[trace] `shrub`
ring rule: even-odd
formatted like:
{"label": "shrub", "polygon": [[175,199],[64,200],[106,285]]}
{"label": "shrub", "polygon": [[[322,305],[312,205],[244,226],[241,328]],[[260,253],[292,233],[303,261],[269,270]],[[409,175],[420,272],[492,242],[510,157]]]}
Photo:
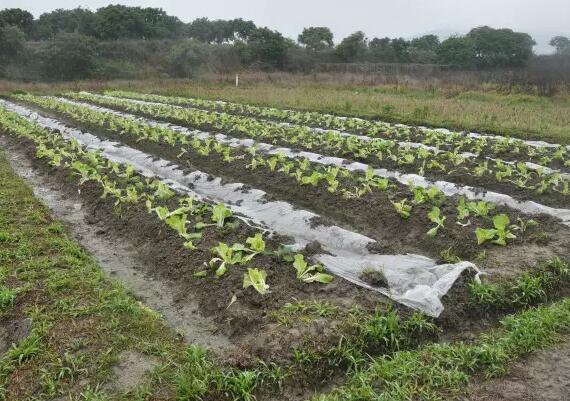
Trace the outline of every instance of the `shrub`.
{"label": "shrub", "polygon": [[50,41],[46,47],[42,52],[41,57],[43,64],[43,73],[45,77],[51,80],[70,80],[86,78],[92,75],[97,66],[97,59],[98,55],[97,42],[93,39],[84,35],[75,33],[64,33],[57,36],[54,40]]}

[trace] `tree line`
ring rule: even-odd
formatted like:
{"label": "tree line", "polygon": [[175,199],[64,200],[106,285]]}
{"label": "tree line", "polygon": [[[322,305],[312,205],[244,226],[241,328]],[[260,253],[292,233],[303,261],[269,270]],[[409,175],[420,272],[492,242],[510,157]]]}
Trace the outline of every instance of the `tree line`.
{"label": "tree line", "polygon": [[[465,35],[451,37],[441,41],[436,35],[427,35],[409,40],[402,38],[367,38],[364,32],[358,31],[348,36],[335,45],[333,33],[326,27],[306,27],[294,41],[279,32],[242,19],[224,20],[211,20],[201,17],[187,24],[160,9],[111,5],[92,11],[81,8],[67,10],[61,9],[42,14],[36,19],[27,11],[16,8],[0,10],[0,65],[23,59],[37,59],[43,76],[58,79],[71,79],[89,76],[97,67],[100,44],[123,40],[163,40],[169,43],[165,61],[169,74],[186,77],[207,60],[215,59],[220,64],[251,66],[262,68],[305,70],[319,63],[364,63],[368,62],[397,63],[442,64],[460,68],[483,69],[525,67],[533,57],[534,40],[530,35],[508,29],[496,29],[486,26],[474,28]],[[559,54],[570,54],[570,39],[556,36],[551,43]]]}

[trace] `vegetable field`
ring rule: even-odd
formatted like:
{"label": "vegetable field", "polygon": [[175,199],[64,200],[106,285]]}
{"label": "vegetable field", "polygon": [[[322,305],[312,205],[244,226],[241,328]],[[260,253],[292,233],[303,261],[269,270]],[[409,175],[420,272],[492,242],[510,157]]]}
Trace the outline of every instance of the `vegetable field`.
{"label": "vegetable field", "polygon": [[[483,377],[503,375],[514,360],[553,341],[570,326],[570,308],[566,298],[570,276],[570,146],[491,135],[426,128],[313,112],[281,109],[226,102],[119,91],[99,93],[71,92],[49,97],[18,93],[0,101],[0,146],[25,159],[43,178],[43,186],[56,186],[59,196],[80,201],[87,225],[96,222],[110,242],[127,243],[136,250],[139,273],[174,298],[179,309],[194,304],[193,316],[176,319],[176,312],[157,309],[191,346],[188,351],[195,363],[169,361],[147,378],[152,384],[141,400],[248,400],[259,399],[370,400],[449,399],[464,392],[471,376]],[[44,379],[33,396],[46,400],[66,395],[95,401],[75,381],[59,378],[48,393]],[[107,392],[104,375],[89,384],[108,399],[134,399],[134,391]],[[14,367],[0,365],[0,398],[10,399]],[[0,308],[13,302],[4,287],[0,269]],[[207,329],[197,333],[195,326],[207,319]],[[118,277],[128,289],[130,280]]]}

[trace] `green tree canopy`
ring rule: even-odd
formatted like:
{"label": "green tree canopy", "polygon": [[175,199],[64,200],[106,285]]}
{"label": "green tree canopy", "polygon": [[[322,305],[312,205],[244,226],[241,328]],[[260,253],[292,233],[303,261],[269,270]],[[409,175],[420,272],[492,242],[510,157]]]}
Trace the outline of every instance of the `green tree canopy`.
{"label": "green tree canopy", "polygon": [[465,67],[472,66],[475,60],[475,46],[472,38],[464,36],[455,36],[447,39],[442,42],[437,50],[437,54],[441,63]]}
{"label": "green tree canopy", "polygon": [[328,27],[310,27],[308,28],[304,28],[303,32],[298,36],[298,42],[313,51],[321,51],[327,48],[330,48],[334,45],[333,40],[333,34]]}
{"label": "green tree canopy", "polygon": [[410,46],[416,49],[426,51],[437,51],[440,45],[440,41],[437,35],[425,35],[418,38],[411,39]]}
{"label": "green tree canopy", "polygon": [[191,38],[206,43],[215,43],[219,44],[232,42],[236,40],[248,40],[249,36],[257,29],[255,25],[252,21],[246,21],[242,19],[224,20],[210,20],[207,18],[199,18],[186,25],[186,35]]}
{"label": "green tree canopy", "polygon": [[33,21],[34,20],[33,16],[30,12],[17,8],[13,8],[9,9],[5,9],[0,11],[0,26],[2,27],[10,25],[14,26],[18,28],[25,33],[29,33],[32,27]]}
{"label": "green tree canopy", "polygon": [[530,59],[533,55],[533,47],[536,43],[531,36],[525,33],[514,32],[510,29],[494,29],[487,26],[471,29],[467,36],[472,40],[475,51],[475,61],[478,66],[482,68],[509,67],[518,67],[527,65]]}
{"label": "green tree canopy", "polygon": [[566,54],[570,55],[570,39],[567,37],[561,36],[557,36],[553,38],[552,38],[550,42],[549,41],[550,46],[552,46],[556,49],[556,53],[561,54]]}
{"label": "green tree canopy", "polygon": [[280,67],[283,66],[287,50],[289,46],[288,42],[279,32],[271,30],[266,27],[262,28],[258,28],[250,34],[247,42],[248,52],[249,56],[253,62],[259,62],[276,67]]}
{"label": "green tree canopy", "polygon": [[77,33],[63,33],[58,35],[55,39],[51,40],[43,51],[41,56],[43,63],[43,70],[47,78],[55,80],[70,80],[86,78],[90,76],[94,71],[96,67],[98,54],[97,47],[97,43],[93,38]]}
{"label": "green tree canopy", "polygon": [[152,8],[130,7],[119,5],[109,5],[109,6],[98,9],[96,13],[98,22],[98,35],[101,39],[112,40],[121,38],[140,39],[149,39],[175,37],[182,33],[183,23],[177,18],[166,14],[162,9]]}
{"label": "green tree canopy", "polygon": [[37,40],[50,39],[61,33],[79,33],[92,36],[97,36],[97,19],[95,14],[89,10],[79,8],[69,10],[59,9],[40,15],[39,19],[35,21],[32,32],[32,36]]}
{"label": "green tree canopy", "polygon": [[365,57],[367,49],[367,39],[365,35],[362,31],[357,31],[342,40],[340,44],[336,48],[336,53],[338,58],[342,61],[346,62],[350,62],[361,61]]}
{"label": "green tree canopy", "polygon": [[25,41],[25,35],[17,26],[13,25],[8,25],[0,27],[0,62],[9,59],[7,58],[13,57],[20,53],[24,47]]}
{"label": "green tree canopy", "polygon": [[410,46],[410,42],[402,38],[397,38],[392,40],[391,44],[397,62],[410,62],[409,56],[409,52],[408,51]]}
{"label": "green tree canopy", "polygon": [[393,48],[391,43],[391,39],[387,37],[383,38],[373,38],[368,44],[370,57],[372,61],[385,62],[396,62],[396,56]]}

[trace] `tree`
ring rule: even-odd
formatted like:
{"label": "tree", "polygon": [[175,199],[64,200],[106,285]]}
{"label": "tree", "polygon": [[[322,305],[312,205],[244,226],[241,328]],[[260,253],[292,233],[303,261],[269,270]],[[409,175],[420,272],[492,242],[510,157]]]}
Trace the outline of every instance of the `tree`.
{"label": "tree", "polygon": [[475,60],[475,47],[473,41],[470,37],[462,36],[455,36],[447,39],[442,42],[437,50],[437,54],[441,63],[458,66],[467,67],[472,65]]}
{"label": "tree", "polygon": [[556,51],[556,53],[561,54],[569,54],[570,56],[570,39],[567,37],[561,36],[557,36],[553,38],[550,40],[549,45],[555,47]]}
{"label": "tree", "polygon": [[282,67],[284,62],[288,46],[288,44],[284,37],[278,32],[265,27],[266,28],[258,28],[250,34],[247,43],[247,53],[252,63],[256,61],[276,67]]}
{"label": "tree", "polygon": [[29,33],[32,27],[33,21],[33,15],[27,11],[17,8],[12,8],[0,11],[0,27],[11,25],[16,27],[25,33]]}
{"label": "tree", "polygon": [[515,32],[510,29],[494,29],[487,26],[471,29],[467,36],[472,39],[475,51],[475,61],[478,66],[482,68],[511,67],[519,67],[527,65],[533,54],[532,48],[536,44],[530,35],[523,33]]}
{"label": "tree", "polygon": [[367,47],[367,39],[362,31],[357,31],[342,40],[340,44],[336,48],[336,52],[337,56],[341,61],[346,62],[352,62],[359,61],[363,59],[366,53]]}
{"label": "tree", "polygon": [[439,38],[435,35],[425,35],[418,38],[411,39],[410,46],[416,49],[427,51],[431,51],[435,52],[439,48],[440,44]]}
{"label": "tree", "polygon": [[410,42],[402,38],[396,38],[391,41],[391,45],[397,62],[409,62],[409,57],[408,50],[410,46]]}
{"label": "tree", "polygon": [[298,36],[298,42],[303,45],[304,45],[310,50],[316,52],[321,51],[327,48],[330,48],[334,45],[333,40],[333,34],[328,27],[310,27],[308,28],[304,28],[303,32]]}
{"label": "tree", "polygon": [[369,53],[372,61],[383,62],[396,62],[396,57],[391,43],[391,39],[387,37],[383,38],[373,38],[369,43]]}
{"label": "tree", "polygon": [[167,63],[170,70],[173,75],[179,77],[191,78],[202,65],[203,65],[209,54],[209,50],[208,45],[192,39],[188,39],[176,45],[171,49],[167,59]]}
{"label": "tree", "polygon": [[43,71],[46,78],[54,80],[70,80],[86,78],[90,76],[94,71],[97,64],[97,58],[98,54],[96,41],[94,39],[78,33],[62,33],[48,43],[41,56],[43,63]]}
{"label": "tree", "polygon": [[152,8],[129,7],[121,5],[111,5],[97,9],[96,13],[98,26],[97,31],[97,36],[105,40],[114,40],[122,38],[137,39],[145,39],[168,38],[179,36],[182,32],[183,24],[178,18],[167,15],[162,9]]}
{"label": "tree", "polygon": [[51,39],[60,33],[79,33],[91,36],[97,36],[97,19],[95,14],[89,10],[79,8],[69,10],[59,9],[40,15],[39,19],[35,21],[32,31],[32,37],[37,40]]}
{"label": "tree", "polygon": [[234,31],[234,39],[240,39],[246,41],[250,38],[249,37],[257,28],[253,21],[246,21],[240,18],[236,19],[230,21],[232,28],[233,33]]}
{"label": "tree", "polygon": [[13,57],[20,53],[24,47],[25,41],[25,35],[17,26],[13,25],[8,25],[0,28],[0,61],[8,60],[8,59]]}

